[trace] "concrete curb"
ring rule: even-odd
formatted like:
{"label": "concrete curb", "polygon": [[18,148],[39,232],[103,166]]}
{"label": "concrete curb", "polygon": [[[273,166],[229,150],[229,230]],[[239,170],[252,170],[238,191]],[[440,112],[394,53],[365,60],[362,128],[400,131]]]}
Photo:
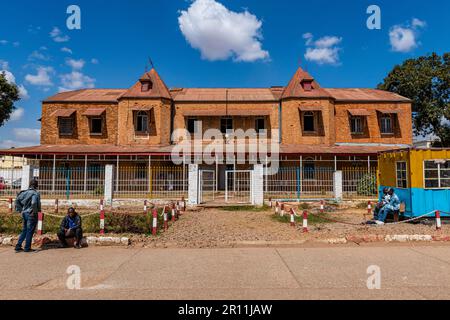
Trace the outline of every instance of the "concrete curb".
{"label": "concrete curb", "polygon": [[[132,243],[128,237],[99,237],[89,236],[84,238],[83,237],[82,246],[90,245],[97,246],[128,246]],[[13,246],[16,244],[18,237],[6,236],[8,237],[0,237],[0,246]],[[44,237],[37,237],[33,238],[33,245],[42,246],[50,243],[52,240],[48,237],[42,236]]]}

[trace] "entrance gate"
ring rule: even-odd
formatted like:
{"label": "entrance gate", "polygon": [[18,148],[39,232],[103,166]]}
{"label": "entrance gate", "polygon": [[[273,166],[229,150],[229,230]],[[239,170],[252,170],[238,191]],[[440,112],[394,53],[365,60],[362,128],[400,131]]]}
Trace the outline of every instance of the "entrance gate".
{"label": "entrance gate", "polygon": [[254,204],[253,193],[253,179],[252,170],[229,170],[225,172],[225,202],[229,203],[230,202],[240,204]]}
{"label": "entrance gate", "polygon": [[198,194],[199,198],[199,203],[201,204],[206,202],[210,202],[215,200],[216,186],[216,172],[213,170],[199,170],[199,190]]}

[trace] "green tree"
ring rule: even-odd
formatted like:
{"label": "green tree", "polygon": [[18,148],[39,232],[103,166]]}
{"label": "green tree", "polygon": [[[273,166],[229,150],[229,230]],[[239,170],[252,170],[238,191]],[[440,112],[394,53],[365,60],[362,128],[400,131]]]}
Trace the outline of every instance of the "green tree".
{"label": "green tree", "polygon": [[0,127],[4,125],[6,121],[8,121],[13,111],[15,110],[14,103],[19,100],[19,91],[16,85],[7,81],[6,77],[4,72],[0,72]]}
{"label": "green tree", "polygon": [[414,129],[414,134],[424,136],[432,134],[440,138],[443,146],[450,146],[450,107],[449,103],[450,85],[450,53],[444,53],[441,57],[433,52],[431,55],[423,56],[413,59],[409,59],[405,61],[400,65],[396,65],[384,80],[378,87],[380,89],[390,91],[406,97],[412,100]]}

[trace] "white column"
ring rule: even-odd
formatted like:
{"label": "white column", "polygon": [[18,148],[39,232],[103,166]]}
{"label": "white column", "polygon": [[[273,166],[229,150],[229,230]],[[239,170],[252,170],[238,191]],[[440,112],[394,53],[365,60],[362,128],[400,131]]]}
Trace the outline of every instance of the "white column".
{"label": "white column", "polygon": [[335,171],[334,174],[334,196],[337,202],[342,200],[343,192],[342,181],[342,171]]}
{"label": "white column", "polygon": [[21,190],[27,190],[31,181],[33,178],[34,169],[33,167],[29,165],[26,165],[22,167],[21,186]]}
{"label": "white column", "polygon": [[188,184],[188,203],[191,205],[195,205],[199,204],[198,201],[198,195],[199,189],[198,191],[199,183],[199,168],[198,164],[189,164],[189,170],[188,175],[189,179]]}
{"label": "white column", "polygon": [[114,174],[114,165],[106,165],[105,167],[105,171],[104,192],[104,199],[106,204],[112,205],[113,196]]}
{"label": "white column", "polygon": [[252,181],[253,183],[252,194],[253,205],[260,206],[264,205],[264,169],[262,164],[255,164],[252,173],[253,177]]}

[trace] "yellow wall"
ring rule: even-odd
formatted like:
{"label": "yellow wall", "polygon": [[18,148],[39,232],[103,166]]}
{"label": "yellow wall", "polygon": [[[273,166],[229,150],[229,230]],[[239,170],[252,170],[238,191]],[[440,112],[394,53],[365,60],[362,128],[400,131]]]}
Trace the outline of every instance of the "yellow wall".
{"label": "yellow wall", "polygon": [[424,165],[424,160],[450,159],[450,149],[415,149],[417,150],[401,151],[397,151],[385,153],[379,155],[379,167],[380,185],[385,186],[396,186],[396,161],[407,161],[408,179],[408,188],[424,188],[424,179],[423,175]]}

